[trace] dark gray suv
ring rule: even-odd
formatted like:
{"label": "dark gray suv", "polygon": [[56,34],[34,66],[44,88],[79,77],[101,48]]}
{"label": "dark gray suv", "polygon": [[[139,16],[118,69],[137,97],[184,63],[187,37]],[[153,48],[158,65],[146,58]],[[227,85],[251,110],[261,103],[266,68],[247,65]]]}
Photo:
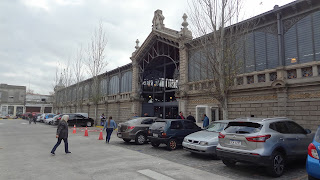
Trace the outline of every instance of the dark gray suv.
{"label": "dark gray suv", "polygon": [[286,164],[290,160],[301,158],[305,158],[308,153],[307,148],[311,141],[312,141],[313,135],[310,130],[304,129],[299,125],[290,119],[283,117],[277,117],[273,118],[253,118],[237,119],[229,123],[227,127],[219,135],[219,144],[217,147],[217,154],[222,160],[225,165],[230,167],[235,165],[238,162],[249,162],[258,165],[265,166],[271,175],[277,177],[283,174]]}
{"label": "dark gray suv", "polygon": [[137,118],[127,121],[123,123],[119,123],[118,128],[117,136],[120,138],[122,138],[125,142],[129,142],[132,140],[134,140],[136,144],[140,144],[139,145],[146,143],[148,139],[147,138],[148,131],[150,126],[154,123],[157,118],[158,117],[137,117]]}

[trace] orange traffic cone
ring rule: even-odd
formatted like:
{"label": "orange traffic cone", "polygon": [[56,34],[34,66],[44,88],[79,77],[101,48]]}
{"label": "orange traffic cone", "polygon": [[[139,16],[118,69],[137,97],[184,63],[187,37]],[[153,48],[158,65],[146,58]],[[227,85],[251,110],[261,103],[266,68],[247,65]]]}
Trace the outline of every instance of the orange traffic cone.
{"label": "orange traffic cone", "polygon": [[88,131],[87,127],[86,127],[84,136],[88,136]]}
{"label": "orange traffic cone", "polygon": [[73,134],[76,134],[76,125],[74,125]]}
{"label": "orange traffic cone", "polygon": [[103,133],[101,128],[99,138],[98,140],[104,140],[103,137]]}

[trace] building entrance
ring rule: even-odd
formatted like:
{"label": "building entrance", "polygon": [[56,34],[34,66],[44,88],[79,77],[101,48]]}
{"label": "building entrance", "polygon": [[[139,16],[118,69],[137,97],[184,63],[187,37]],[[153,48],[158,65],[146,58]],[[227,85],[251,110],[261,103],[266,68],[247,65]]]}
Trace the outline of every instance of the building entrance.
{"label": "building entrance", "polygon": [[144,59],[140,64],[140,69],[141,95],[144,100],[142,107],[142,114],[147,113],[151,116],[155,116],[160,118],[167,119],[176,118],[178,114],[178,103],[175,97],[175,94],[178,88],[179,66],[178,58],[179,59],[178,51],[177,47],[172,46],[162,42],[155,42],[152,48],[152,53],[148,53],[147,59]]}

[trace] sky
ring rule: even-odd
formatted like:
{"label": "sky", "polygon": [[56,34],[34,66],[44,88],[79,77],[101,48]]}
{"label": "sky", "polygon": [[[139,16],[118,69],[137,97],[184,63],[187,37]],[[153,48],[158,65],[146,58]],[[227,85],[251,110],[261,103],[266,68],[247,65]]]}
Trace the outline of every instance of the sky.
{"label": "sky", "polygon": [[[176,30],[180,30],[183,21],[182,16],[190,10],[188,0],[93,0],[0,0],[0,84],[5,84],[25,86],[36,93],[43,94],[48,94],[53,91],[55,80],[56,72],[61,70],[68,61],[74,59],[79,48],[81,47],[86,48],[95,30],[101,21],[104,28],[108,42],[105,50],[106,60],[108,63],[105,72],[132,62],[130,58],[135,49],[135,41],[139,38],[140,46],[152,30],[152,21],[155,10],[161,9],[165,18],[164,23],[166,27]],[[275,5],[283,6],[295,0],[243,0],[243,10],[247,18],[272,10]],[[191,30],[192,23],[188,23]]]}

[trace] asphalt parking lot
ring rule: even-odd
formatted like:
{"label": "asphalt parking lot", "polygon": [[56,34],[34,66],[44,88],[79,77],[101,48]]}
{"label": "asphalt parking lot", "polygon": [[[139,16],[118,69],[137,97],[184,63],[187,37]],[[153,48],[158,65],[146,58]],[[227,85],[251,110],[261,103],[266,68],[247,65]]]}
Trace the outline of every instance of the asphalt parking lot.
{"label": "asphalt parking lot", "polygon": [[[116,133],[114,131],[109,145],[102,140],[98,140],[100,128],[89,128],[89,137],[84,137],[84,127],[77,128],[77,134],[72,134],[73,128],[69,127],[69,148],[72,154],[65,155],[63,142],[56,152],[56,156],[51,156],[50,151],[56,142],[55,134],[56,130],[56,126],[52,126],[41,123],[33,124],[29,125],[26,120],[0,120],[0,179],[108,179],[151,179],[157,179],[144,174],[150,173],[159,177],[163,175],[172,179],[235,179],[239,180],[252,179],[275,179],[268,176],[264,168],[254,166],[240,163],[234,168],[227,168],[220,160],[216,160],[206,156],[196,155],[190,153],[180,148],[174,151],[168,151],[163,144],[158,148],[154,148],[150,144],[138,145],[134,144],[134,142],[126,143],[121,139],[116,137]],[[297,161],[289,165],[284,175],[277,179],[282,180],[286,179],[299,180],[303,180],[307,179],[304,161]]]}
{"label": "asphalt parking lot", "polygon": [[[269,176],[265,171],[265,168],[243,163],[237,163],[236,168],[229,168],[224,165],[221,160],[212,159],[211,157],[195,154],[186,151],[181,148],[171,151],[166,150],[165,145],[161,145],[157,148],[152,147],[151,144],[137,145],[132,141],[129,143],[124,142],[122,139],[118,138],[112,143],[117,146],[140,152],[141,153],[149,155],[171,161],[177,163],[209,172],[215,174],[233,179],[243,180],[252,179],[275,179]],[[307,180],[307,174],[305,168],[305,160],[301,160],[290,163],[283,176],[276,179],[281,180],[286,180],[290,179],[295,180]]]}

